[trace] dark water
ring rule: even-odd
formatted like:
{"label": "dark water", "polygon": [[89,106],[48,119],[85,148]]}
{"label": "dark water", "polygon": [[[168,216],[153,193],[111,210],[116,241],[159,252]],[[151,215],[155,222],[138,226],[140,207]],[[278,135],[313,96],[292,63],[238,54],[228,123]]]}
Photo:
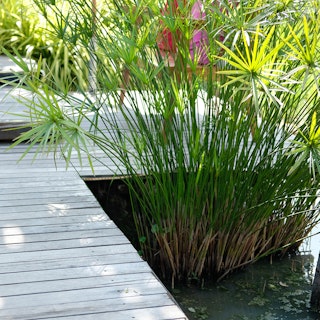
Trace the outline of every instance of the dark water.
{"label": "dark water", "polygon": [[[203,320],[252,320],[313,320],[320,319],[320,314],[310,310],[310,300],[313,278],[320,248],[320,236],[317,235],[304,243],[300,249],[300,254],[274,261],[266,260],[260,261],[252,265],[245,270],[235,274],[217,284],[213,283],[205,283],[203,289],[199,289],[199,287],[185,287],[174,290],[173,295],[188,316],[190,320],[198,319]],[[320,226],[315,231],[320,231]]]}
{"label": "dark water", "polygon": [[[301,246],[299,255],[284,258],[280,260],[263,260],[252,265],[245,270],[234,274],[219,283],[204,283],[202,290],[198,286],[177,288],[172,292],[174,297],[191,320],[313,320],[320,319],[320,314],[310,311],[310,299],[313,279],[320,248],[320,235],[316,235],[307,241]],[[126,186],[121,180],[116,180],[111,185],[110,180],[86,182],[99,201],[104,209],[133,243],[135,238],[132,234],[132,228],[130,200]],[[320,225],[312,231],[315,233],[320,232]]]}

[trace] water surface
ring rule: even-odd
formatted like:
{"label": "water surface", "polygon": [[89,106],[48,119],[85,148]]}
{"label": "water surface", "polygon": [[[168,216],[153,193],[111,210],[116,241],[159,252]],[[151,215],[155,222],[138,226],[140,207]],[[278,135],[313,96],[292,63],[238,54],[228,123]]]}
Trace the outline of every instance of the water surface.
{"label": "water surface", "polygon": [[[310,299],[313,279],[320,248],[320,236],[316,235],[303,244],[298,255],[286,257],[280,260],[262,260],[218,283],[205,283],[202,289],[197,286],[178,288],[174,290],[173,295],[191,320],[289,320],[320,320],[320,314],[310,310]],[[313,232],[320,232],[320,225]]]}

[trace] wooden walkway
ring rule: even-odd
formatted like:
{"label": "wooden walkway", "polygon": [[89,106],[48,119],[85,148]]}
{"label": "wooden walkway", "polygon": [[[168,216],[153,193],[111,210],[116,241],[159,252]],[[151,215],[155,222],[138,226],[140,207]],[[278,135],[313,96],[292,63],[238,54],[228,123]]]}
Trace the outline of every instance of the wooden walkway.
{"label": "wooden walkway", "polygon": [[[9,143],[0,142],[0,319],[95,319],[115,320],[134,319],[148,320],[173,319],[187,319],[172,297],[147,264],[141,258],[127,239],[103,211],[78,173],[73,168],[66,170],[63,160],[56,162],[56,168],[52,157],[45,157],[32,162],[33,154],[28,154],[25,159],[18,163],[19,158],[25,149],[24,145],[8,150]],[[1,89],[0,94],[0,111],[7,110],[8,106],[16,111],[21,107],[9,96],[3,99],[7,89]],[[0,114],[0,123],[10,123],[10,116]],[[79,174],[88,175],[88,170]]]}

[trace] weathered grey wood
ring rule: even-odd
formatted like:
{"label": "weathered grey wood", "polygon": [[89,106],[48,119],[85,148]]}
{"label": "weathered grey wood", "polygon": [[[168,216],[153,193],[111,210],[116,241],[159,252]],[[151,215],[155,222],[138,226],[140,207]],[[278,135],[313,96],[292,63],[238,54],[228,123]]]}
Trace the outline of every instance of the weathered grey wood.
{"label": "weathered grey wood", "polygon": [[[141,259],[132,246],[115,225],[105,214],[83,182],[77,175],[58,171],[45,171],[46,166],[37,170],[27,170],[23,167],[5,171],[0,152],[0,224],[2,235],[0,239],[0,319],[9,319],[122,319],[139,318],[148,319],[186,319],[183,313],[147,265]],[[63,183],[64,179],[75,181],[75,186],[71,183]],[[22,181],[18,181],[21,169]],[[62,182],[63,187],[58,187],[58,182]],[[52,182],[56,182],[52,188]]]}
{"label": "weathered grey wood", "polygon": [[[12,184],[9,179],[6,183],[3,179],[1,182],[0,196],[4,195],[12,197],[20,197],[20,195],[24,195],[28,194],[31,195],[35,192],[32,187],[34,187],[34,182],[27,183],[29,182],[20,183],[17,185]],[[49,193],[58,192],[62,192],[66,191],[71,192],[78,191],[82,185],[72,184],[66,184],[54,185],[50,182],[43,181],[36,184],[39,189],[40,187],[42,192],[46,193],[51,192]],[[90,194],[90,190],[85,190],[86,194]],[[14,196],[17,195],[19,196]]]}
{"label": "weathered grey wood", "polygon": [[55,199],[56,198],[64,198],[70,202],[75,202],[73,201],[78,199],[76,198],[81,198],[85,199],[92,200],[92,194],[89,189],[83,190],[83,188],[76,190],[72,190],[72,188],[67,192],[64,190],[55,190],[57,191],[44,190],[43,191],[41,187],[41,190],[33,190],[33,192],[21,193],[17,195],[13,193],[11,193],[5,196],[0,195],[0,201],[15,200],[24,200],[31,199],[35,198],[35,199],[40,197],[44,199],[47,198],[51,199],[51,198]]}
{"label": "weathered grey wood", "polygon": [[186,319],[181,317],[183,316],[180,311],[179,313],[174,306],[159,306],[161,307],[145,308],[129,310],[117,310],[112,312],[94,313],[88,314],[86,315],[84,314],[76,316],[67,317],[64,319],[81,320],[94,320],[98,317],[108,317],[108,319],[116,320],[131,319],[140,319],[157,320],[180,319]]}
{"label": "weathered grey wood", "polygon": [[[83,202],[83,208],[72,211],[70,215],[63,211],[63,208],[60,207],[60,210],[56,211],[50,209],[50,207],[46,209],[50,213],[40,219],[32,214],[25,214],[23,218],[23,214],[17,214],[16,217],[12,215],[4,213],[4,216],[8,217],[8,219],[5,219],[8,225],[3,227],[8,227],[11,222],[16,226],[24,226],[37,225],[37,226],[53,224],[58,224],[56,225],[65,224],[73,224],[79,222],[85,222],[90,223],[94,221],[107,221],[109,220],[105,213],[99,210],[96,214],[93,214],[94,207],[89,210],[85,206],[86,202]],[[21,221],[20,219],[24,219]],[[3,218],[0,219],[3,220]]]}
{"label": "weathered grey wood", "polygon": [[[4,285],[1,286],[1,293],[2,297],[13,296],[18,296],[22,295],[43,293],[52,292],[56,292],[77,290],[112,286],[114,291],[114,287],[127,287],[134,286],[141,289],[143,283],[156,287],[161,285],[159,283],[149,271],[145,273],[136,273],[120,275],[106,276],[99,274],[95,277],[86,277],[79,279],[70,279],[39,281],[20,283],[16,283]],[[19,291],[16,290],[18,286]]]}
{"label": "weathered grey wood", "polygon": [[113,223],[112,221],[103,223],[100,221],[93,221],[89,223],[81,223],[83,222],[78,223],[68,224],[50,225],[48,226],[44,225],[30,226],[20,227],[17,225],[11,224],[6,227],[20,228],[20,230],[22,234],[30,234],[49,233],[68,232],[80,230],[84,231],[89,230],[97,230],[104,229],[107,231],[109,227],[113,227]]}
{"label": "weathered grey wood", "polygon": [[[37,170],[26,170],[26,165],[14,169],[6,170],[0,154],[0,186],[5,186],[0,193],[0,222],[2,233],[0,240],[0,299],[1,303],[0,318],[27,319],[80,318],[105,319],[130,318],[141,315],[147,319],[163,319],[173,319],[185,318],[183,313],[154,275],[147,264],[143,262],[128,241],[104,213],[86,186],[77,175],[55,170],[45,170],[46,166],[38,166]],[[66,179],[75,181],[75,185],[62,182]],[[52,189],[52,182],[56,183]],[[59,188],[59,181],[63,187]],[[13,165],[6,162],[9,167]]]}
{"label": "weathered grey wood", "polygon": [[[48,180],[49,181],[53,184],[55,185],[59,183],[59,181],[67,178],[71,179],[75,179],[76,174],[71,174],[68,172],[63,171],[63,170],[59,173],[55,170],[48,170],[44,169],[40,171],[34,171],[21,169],[17,166],[14,170],[6,170],[0,174],[1,178],[2,181],[3,179],[7,181],[9,177],[13,179],[16,179],[17,184],[19,180],[23,182],[28,180],[37,182],[38,181],[44,181]],[[54,181],[55,177],[58,180]],[[32,166],[34,165],[29,165]],[[20,174],[18,173],[21,172]],[[45,175],[43,174],[46,173]]]}
{"label": "weathered grey wood", "polygon": [[[96,286],[91,286],[88,280],[88,286],[77,290],[67,290],[68,286],[65,287],[55,288],[57,290],[51,290],[49,282],[47,288],[43,287],[44,291],[32,293],[25,295],[19,295],[3,296],[3,304],[11,307],[5,309],[16,308],[35,307],[43,305],[47,305],[47,306],[72,302],[80,303],[83,301],[92,301],[104,299],[107,305],[110,299],[113,303],[117,299],[123,299],[123,297],[140,297],[142,301],[146,294],[151,296],[155,294],[163,294],[163,288],[159,282],[154,280],[150,281],[132,281],[124,281],[120,282],[116,285],[107,285],[103,286],[101,281],[101,286],[95,287]],[[76,280],[72,282],[76,287]],[[23,313],[23,309],[19,312],[16,313]],[[148,290],[148,292],[144,292],[144,290]],[[38,315],[34,314],[35,318]],[[147,304],[147,298],[145,302]],[[55,314],[50,315],[54,316]]]}
{"label": "weathered grey wood", "polygon": [[[116,320],[120,319],[171,320],[186,319],[185,315],[165,288],[122,233],[103,211],[81,177],[112,177],[113,172],[120,172],[115,164],[102,152],[92,148],[92,155],[104,160],[103,164],[94,159],[95,170],[93,174],[85,156],[81,167],[76,153],[72,153],[72,162],[74,166],[66,168],[64,160],[51,154],[34,159],[36,150],[32,148],[21,161],[21,157],[27,146],[21,145],[9,150],[10,144],[1,142],[0,147],[0,319],[73,319]],[[18,116],[27,108],[15,98],[29,99],[33,96],[25,90],[1,87],[0,92],[0,127],[15,126],[27,118]],[[120,126],[125,126],[118,114]]]}
{"label": "weathered grey wood", "polygon": [[[29,206],[7,207],[3,208],[0,212],[5,214],[6,213],[12,213],[25,212],[27,217],[29,211],[30,212],[41,211],[46,210],[52,214],[54,214],[65,215],[68,210],[74,210],[83,208],[90,209],[94,209],[96,208],[96,204],[88,204],[87,202],[85,206],[84,203],[73,203],[63,204],[55,203],[51,202],[53,203],[43,204],[34,204]],[[97,212],[100,212],[101,209],[97,208]]]}
{"label": "weathered grey wood", "polygon": [[[2,253],[1,258],[1,263],[12,263],[15,261],[31,261],[36,260],[40,262],[42,261],[58,259],[62,258],[66,256],[71,257],[76,257],[97,256],[115,254],[123,254],[127,253],[134,252],[133,247],[127,243],[126,244],[122,244],[106,246],[101,246],[95,247],[85,246],[81,248],[70,248],[54,249],[47,251],[30,251],[26,250],[23,252],[11,252],[9,248],[7,253]],[[139,257],[137,255],[137,261],[139,261]]]}
{"label": "weathered grey wood", "polygon": [[[67,215],[61,210],[53,210],[51,206],[46,207],[42,205],[33,206],[23,207],[24,210],[18,210],[18,208],[10,208],[10,211],[7,207],[0,215],[0,221],[2,220],[11,221],[20,220],[20,222],[30,218],[31,219],[48,218],[57,216],[59,217]],[[94,219],[97,220],[101,219],[108,220],[108,218],[102,208],[99,211],[95,206],[89,207],[84,207],[81,205],[70,207],[69,203],[67,214],[69,216],[74,216],[90,214],[95,216]]]}
{"label": "weathered grey wood", "polygon": [[[123,309],[124,304],[128,309],[133,305],[140,308],[148,308],[156,306],[159,306],[159,300],[162,305],[172,305],[172,301],[169,300],[167,296],[162,294],[163,295],[151,295],[148,300],[147,304],[142,300],[135,297],[127,297],[123,299],[119,300],[114,300],[111,304],[106,303],[106,300],[84,301],[80,303],[69,303],[57,304],[53,306],[49,306],[50,308],[54,308],[54,311],[57,315],[62,313],[65,315],[83,314],[87,314],[93,311],[107,312],[108,311],[115,312]],[[24,308],[24,313],[21,318],[17,317],[16,319],[34,319],[34,311],[36,307],[37,313],[40,317],[45,317],[48,313],[53,312],[50,310],[48,311],[48,306],[37,306],[35,307],[28,307]],[[6,314],[8,316],[12,315],[12,310],[8,310]]]}
{"label": "weathered grey wood", "polygon": [[[180,310],[180,313],[167,296],[155,291],[151,291],[147,303],[143,302],[143,300],[129,293],[129,289],[126,293],[116,299],[105,297],[105,299],[98,298],[92,301],[81,301],[74,303],[70,302],[58,303],[51,305],[28,306],[24,307],[22,314],[18,314],[11,309],[6,310],[6,313],[9,317],[12,313],[15,315],[15,319],[54,319],[62,317],[65,319],[72,319],[75,317],[78,319],[144,319],[152,320],[171,319],[186,319]],[[92,291],[84,291],[80,292],[84,295],[93,295]],[[53,318],[52,314],[57,315]]]}
{"label": "weathered grey wood", "polygon": [[103,264],[91,266],[91,265],[85,267],[83,266],[79,266],[66,268],[52,269],[48,273],[48,270],[36,270],[20,272],[0,274],[0,285],[9,285],[17,283],[28,283],[37,282],[58,280],[69,279],[77,279],[94,277],[105,276],[113,277],[119,275],[132,274],[134,269],[136,273],[149,273],[150,270],[148,264],[145,262],[141,261],[137,262],[117,264],[117,269],[112,266],[107,266]]}
{"label": "weathered grey wood", "polygon": [[50,241],[35,242],[23,243],[23,237],[17,236],[22,240],[17,243],[11,243],[9,239],[5,238],[8,240],[2,245],[0,245],[0,254],[5,254],[10,248],[10,252],[25,252],[26,248],[33,252],[37,251],[41,251],[41,255],[45,250],[67,249],[74,248],[91,247],[108,246],[122,244],[127,244],[127,239],[122,235],[114,236],[116,235],[94,238],[84,237],[80,239],[69,239]]}
{"label": "weathered grey wood", "polygon": [[68,204],[73,203],[77,203],[81,202],[85,205],[91,205],[96,204],[96,200],[94,198],[86,196],[73,197],[71,192],[70,195],[66,195],[58,197],[50,197],[50,194],[45,194],[39,193],[37,198],[33,198],[9,200],[4,200],[0,202],[0,207],[4,207],[2,208],[22,205],[25,206],[36,204],[34,205],[41,204],[47,204],[51,202],[58,204],[60,203],[64,203]]}
{"label": "weathered grey wood", "polygon": [[[85,268],[90,267],[94,268],[97,266],[109,266],[115,270],[117,270],[118,265],[125,264],[129,266],[137,262],[137,254],[134,252],[130,252],[128,253],[122,253],[121,255],[107,254],[98,256],[96,255],[79,256],[63,257],[59,259],[53,260],[42,260],[40,264],[38,260],[12,262],[10,265],[7,263],[0,263],[0,274],[10,275],[11,274],[16,274],[22,272],[33,272],[37,271],[46,270],[50,275],[51,270],[60,269],[70,268],[71,270],[76,267],[81,267]],[[114,265],[117,265],[115,269]],[[133,270],[131,268],[131,273]]]}
{"label": "weathered grey wood", "polygon": [[[22,241],[24,245],[25,244],[41,242],[57,241],[75,239],[79,240],[84,239],[99,238],[105,236],[105,228],[101,229],[86,230],[82,231],[78,231],[59,233],[55,232],[51,233],[22,234],[20,228],[12,228],[3,230],[3,237],[0,238],[0,248],[1,250],[1,245],[12,246],[16,244],[22,246]],[[116,228],[109,228],[108,233],[108,237],[112,237],[123,236],[120,230]]]}
{"label": "weathered grey wood", "polygon": [[[27,172],[22,169],[21,170],[17,167],[16,167],[14,172],[11,172],[9,176],[8,171],[1,173],[0,177],[1,181],[6,182],[8,182],[9,177],[10,178],[17,179],[22,182],[22,183],[26,183],[31,181],[38,182],[43,182],[47,181],[48,183],[52,183],[52,185],[58,185],[60,181],[62,184],[64,180],[69,177],[71,180],[74,175],[76,174],[70,175],[70,173],[68,172],[62,172],[59,176],[56,172],[56,171],[51,172],[47,171],[45,177],[42,172],[47,170],[43,169],[41,173],[41,174],[36,175],[36,174],[32,176],[31,173],[33,172]],[[15,180],[16,184],[19,181]],[[29,165],[32,166],[32,164]],[[32,179],[29,178],[32,177]]]}

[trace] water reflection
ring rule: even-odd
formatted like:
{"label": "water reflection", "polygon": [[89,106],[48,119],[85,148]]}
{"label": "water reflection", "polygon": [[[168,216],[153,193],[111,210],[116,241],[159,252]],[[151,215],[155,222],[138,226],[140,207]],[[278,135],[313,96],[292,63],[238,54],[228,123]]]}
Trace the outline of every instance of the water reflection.
{"label": "water reflection", "polygon": [[[315,266],[317,262],[320,246],[320,236],[317,235],[302,246],[300,255],[289,257],[276,261],[274,260],[271,265],[269,260],[260,261],[252,266],[248,267],[245,271],[234,274],[229,278],[222,281],[218,284],[211,284],[207,283],[202,290],[195,287],[175,289],[174,296],[188,316],[190,320],[239,320],[313,320],[320,319],[320,315],[310,310],[310,302],[311,290]],[[315,233],[320,231],[320,225],[319,227],[313,232]]]}

